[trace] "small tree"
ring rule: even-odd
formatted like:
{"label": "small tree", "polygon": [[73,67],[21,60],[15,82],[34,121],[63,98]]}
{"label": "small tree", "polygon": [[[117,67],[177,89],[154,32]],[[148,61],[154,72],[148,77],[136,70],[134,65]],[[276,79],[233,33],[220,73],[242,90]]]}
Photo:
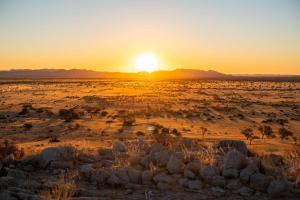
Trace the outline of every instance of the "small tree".
{"label": "small tree", "polygon": [[262,136],[261,139],[264,139],[264,136],[269,137],[267,138],[273,137],[273,133],[274,133],[271,127],[269,126],[263,125],[265,126],[260,126],[258,129],[260,132]]}
{"label": "small tree", "polygon": [[204,136],[208,131],[209,130],[205,127],[200,127],[201,132],[203,137],[204,137]]}
{"label": "small tree", "polygon": [[253,132],[253,129],[249,128],[245,128],[247,129],[243,129],[241,132],[241,134],[242,134],[247,138],[245,139],[249,140],[251,146],[253,140],[255,139],[259,139],[259,137],[255,136]]}
{"label": "small tree", "polygon": [[251,128],[248,128],[241,130],[241,134],[242,134],[246,137],[247,141],[252,135],[253,137],[253,130]]}
{"label": "small tree", "polygon": [[287,129],[283,127],[282,127],[280,128],[279,129],[279,133],[281,140],[288,139],[288,137],[292,137],[293,135],[293,133]]}

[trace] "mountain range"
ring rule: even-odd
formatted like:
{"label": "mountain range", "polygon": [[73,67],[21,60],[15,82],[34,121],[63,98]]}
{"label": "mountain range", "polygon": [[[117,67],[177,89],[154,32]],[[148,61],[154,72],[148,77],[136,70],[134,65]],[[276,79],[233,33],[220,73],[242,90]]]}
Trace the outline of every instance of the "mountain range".
{"label": "mountain range", "polygon": [[21,70],[14,70],[0,71],[0,79],[42,79],[65,78],[69,78],[76,79],[80,78],[85,79],[111,79],[159,79],[157,80],[166,79],[210,79],[233,80],[279,80],[300,81],[300,75],[234,75],[226,74],[211,70],[206,71],[202,70],[186,69],[178,69],[171,71],[156,71],[151,73],[143,72],[132,73],[122,72],[102,72],[90,70],[74,69],[69,70],[61,69],[41,69],[35,70],[23,69]]}

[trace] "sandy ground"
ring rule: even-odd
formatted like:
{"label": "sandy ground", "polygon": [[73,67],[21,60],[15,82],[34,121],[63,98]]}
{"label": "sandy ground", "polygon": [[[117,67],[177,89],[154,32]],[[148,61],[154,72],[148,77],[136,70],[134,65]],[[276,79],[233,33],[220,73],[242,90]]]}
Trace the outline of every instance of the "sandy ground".
{"label": "sandy ground", "polygon": [[[171,129],[175,128],[181,133],[183,137],[196,138],[203,142],[212,143],[221,139],[237,139],[246,141],[244,136],[239,132],[243,129],[251,126],[256,136],[261,137],[258,128],[261,124],[271,126],[277,138],[256,139],[248,148],[258,154],[272,153],[283,154],[299,147],[300,135],[300,83],[294,82],[199,81],[136,81],[114,80],[21,80],[17,81],[9,80],[0,82],[0,140],[8,139],[13,141],[25,149],[25,155],[33,154],[40,151],[44,148],[51,146],[71,144],[79,148],[95,149],[105,146],[111,146],[112,140],[116,139],[129,140],[140,137],[148,138],[151,133],[154,123]],[[282,141],[278,136],[278,130],[281,126],[279,120],[288,120],[283,126],[294,133],[294,138]],[[79,114],[79,118],[67,123],[58,113],[60,109],[72,109]],[[124,119],[134,118],[135,122],[130,126],[124,126]],[[48,141],[55,136],[61,141],[54,144]],[[203,136],[200,127],[207,127],[208,133]],[[31,105],[25,114],[20,111],[27,105]],[[24,124],[31,124],[32,128],[25,129]],[[142,131],[145,135],[139,136],[135,133]]]}

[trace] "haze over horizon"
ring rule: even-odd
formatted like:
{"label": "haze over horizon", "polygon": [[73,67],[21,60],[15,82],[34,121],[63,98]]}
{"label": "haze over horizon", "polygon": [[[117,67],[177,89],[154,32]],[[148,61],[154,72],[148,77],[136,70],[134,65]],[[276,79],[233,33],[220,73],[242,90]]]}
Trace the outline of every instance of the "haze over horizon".
{"label": "haze over horizon", "polygon": [[231,74],[300,74],[300,2],[296,0],[235,1],[231,0],[225,2],[220,0],[206,1],[189,0],[177,2],[170,0],[155,1],[135,0],[88,1],[78,0],[52,0],[46,1],[30,0],[26,1],[8,0],[0,0],[0,24],[1,30],[0,45],[0,70],[19,69],[39,69],[43,68],[64,69],[86,69],[98,71],[108,71],[135,72],[134,63],[137,56],[145,52],[151,52],[157,61],[156,70],[170,70],[179,68],[210,70]]}

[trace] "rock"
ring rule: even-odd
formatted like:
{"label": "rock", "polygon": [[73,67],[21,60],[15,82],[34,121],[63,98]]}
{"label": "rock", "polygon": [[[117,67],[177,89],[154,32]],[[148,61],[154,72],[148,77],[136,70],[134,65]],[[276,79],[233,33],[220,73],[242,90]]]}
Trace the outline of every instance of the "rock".
{"label": "rock", "polygon": [[183,164],[182,160],[181,160],[175,156],[173,155],[172,155],[167,164],[167,169],[170,173],[174,174],[175,173],[181,173],[183,169],[184,164]]}
{"label": "rock", "polygon": [[4,177],[0,177],[0,191],[8,188],[9,187],[18,185],[18,180],[12,177],[8,176]]}
{"label": "rock", "polygon": [[149,155],[151,155],[151,158],[156,152],[160,152],[164,150],[165,150],[165,148],[162,144],[158,143],[156,143],[152,145],[149,150]]}
{"label": "rock", "polygon": [[133,168],[129,168],[127,171],[129,179],[129,180],[131,183],[140,184],[142,179],[142,173],[140,171]]}
{"label": "rock", "polygon": [[148,168],[149,168],[150,164],[152,161],[151,160],[151,156],[149,155],[145,155],[145,156],[141,158],[140,163],[143,167]]}
{"label": "rock", "polygon": [[125,184],[130,182],[128,174],[128,170],[125,168],[118,168],[120,169],[116,169],[114,172],[115,175]]}
{"label": "rock", "polygon": [[117,140],[113,143],[113,147],[112,148],[114,152],[126,152],[127,150],[125,144],[119,140]]}
{"label": "rock", "polygon": [[215,197],[220,197],[225,195],[226,191],[223,189],[219,187],[212,187],[211,189],[212,195],[217,196]]}
{"label": "rock", "polygon": [[271,178],[263,174],[259,173],[254,173],[256,174],[251,175],[250,180],[250,187],[256,190],[261,191],[266,191],[267,187],[268,189],[269,183],[270,185]]}
{"label": "rock", "polygon": [[146,170],[142,172],[142,183],[145,184],[151,183],[153,177],[153,173],[149,170]]}
{"label": "rock", "polygon": [[93,175],[95,174],[95,170],[93,169],[92,164],[86,164],[81,166],[80,165],[79,172],[79,173],[83,179],[88,180],[90,180],[92,176]]}
{"label": "rock", "polygon": [[156,183],[161,182],[165,183],[170,184],[174,183],[175,181],[172,177],[168,175],[164,172],[160,172],[162,173],[159,173],[153,177],[153,179]]}
{"label": "rock", "polygon": [[162,167],[166,166],[169,161],[171,157],[173,152],[172,152],[168,150],[164,150],[162,151],[156,152],[152,158],[153,163],[155,163],[158,167]]}
{"label": "rock", "polygon": [[13,154],[9,154],[9,155],[5,157],[2,161],[2,164],[8,166],[11,164],[14,164],[15,160],[15,158]]}
{"label": "rock", "polygon": [[248,166],[241,171],[240,174],[240,180],[245,184],[249,182],[250,176],[256,172],[259,172],[259,158],[254,157],[249,159],[250,160]]}
{"label": "rock", "polygon": [[192,161],[188,163],[185,165],[185,169],[192,171],[195,175],[198,175],[201,168],[201,164],[199,160],[195,160],[193,161]]}
{"label": "rock", "polygon": [[239,177],[239,170],[235,169],[223,169],[222,175],[226,178],[235,178]]}
{"label": "rock", "polygon": [[26,172],[18,169],[12,169],[8,168],[7,171],[7,176],[10,177],[14,178],[16,180],[21,181],[19,180],[24,180],[29,178],[29,173]]}
{"label": "rock", "polygon": [[[91,180],[94,182],[96,182],[98,186],[101,186],[105,184],[107,180],[111,175],[112,173],[107,170],[103,169],[98,169],[100,170],[95,170],[95,172],[93,176],[91,176]],[[112,181],[111,179],[110,181]]]}
{"label": "rock", "polygon": [[238,193],[242,196],[247,197],[251,196],[254,192],[254,190],[248,187],[244,186],[242,187],[238,190]]}
{"label": "rock", "polygon": [[229,179],[226,185],[226,189],[232,190],[236,190],[242,187],[242,184],[240,180],[238,179]]}
{"label": "rock", "polygon": [[195,179],[196,177],[196,176],[192,171],[188,169],[184,169],[184,177],[190,179]]}
{"label": "rock", "polygon": [[289,182],[286,180],[282,178],[281,179],[273,180],[270,184],[267,190],[268,194],[272,197],[284,197],[288,195],[291,188],[290,186],[291,186]]}
{"label": "rock", "polygon": [[215,148],[216,148],[227,151],[233,149],[237,150],[238,151],[244,155],[247,156],[248,152],[247,146],[246,145],[243,141],[239,140],[222,140],[218,142],[215,146]]}
{"label": "rock", "polygon": [[169,184],[162,182],[158,182],[157,184],[157,188],[162,191],[169,190],[171,189],[171,186]]}
{"label": "rock", "polygon": [[74,162],[72,161],[53,161],[50,166],[52,169],[59,169],[57,168],[62,169],[69,169],[73,167],[74,166]]}
{"label": "rock", "polygon": [[122,184],[122,181],[114,174],[113,174],[108,178],[107,183],[112,186],[118,186]]}
{"label": "rock", "polygon": [[283,158],[280,156],[274,154],[270,154],[270,155],[265,156],[261,158],[261,166],[262,170],[266,175],[270,175],[275,177],[283,174],[282,165],[283,167]]}
{"label": "rock", "polygon": [[228,152],[227,152],[225,156],[225,159],[223,164],[223,168],[226,169],[236,169],[238,170],[244,168],[246,165],[247,167],[248,162],[246,157],[238,151],[236,150],[232,150]]}
{"label": "rock", "polygon": [[186,183],[188,188],[192,190],[199,190],[203,187],[203,183],[199,180],[188,180],[190,181],[186,181],[188,182]]}
{"label": "rock", "polygon": [[224,177],[222,176],[214,176],[212,180],[211,179],[210,184],[214,186],[225,187],[226,183],[226,181]]}
{"label": "rock", "polygon": [[[37,159],[38,165],[42,168],[52,167],[52,162],[55,167],[68,167],[68,168],[73,166],[73,162],[75,158],[76,154],[76,152],[74,148],[72,147],[52,147],[44,149],[40,154],[37,155]],[[72,166],[69,165],[71,164]]]}
{"label": "rock", "polygon": [[210,183],[214,177],[219,176],[220,174],[220,172],[218,168],[214,166],[206,166],[202,167],[199,173],[201,177],[206,183]]}
{"label": "rock", "polygon": [[108,148],[100,148],[99,150],[98,148],[98,153],[101,158],[109,160],[114,160],[115,158],[115,156],[113,150]]}
{"label": "rock", "polygon": [[183,187],[188,187],[188,185],[189,179],[185,178],[182,178],[178,179],[178,184]]}

